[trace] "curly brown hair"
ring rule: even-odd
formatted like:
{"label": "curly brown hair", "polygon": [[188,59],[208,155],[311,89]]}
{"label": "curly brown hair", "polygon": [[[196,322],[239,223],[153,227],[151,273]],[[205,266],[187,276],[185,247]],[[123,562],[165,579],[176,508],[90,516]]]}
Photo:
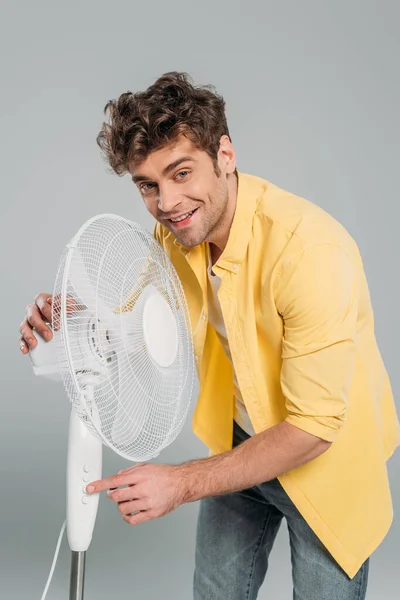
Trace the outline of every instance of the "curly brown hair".
{"label": "curly brown hair", "polygon": [[217,159],[221,136],[226,135],[230,138],[225,112],[225,102],[212,85],[194,86],[191,78],[187,73],[174,71],[166,73],[157,79],[146,91],[133,93],[129,91],[120,95],[118,99],[109,101],[104,108],[104,113],[109,116],[108,123],[103,123],[101,130],[97,137],[97,142],[107,163],[115,173],[121,176],[127,172],[129,163],[144,161],[151,152],[162,148],[174,141],[180,135],[184,135],[199,149],[208,153],[212,160],[216,174],[220,175]]}

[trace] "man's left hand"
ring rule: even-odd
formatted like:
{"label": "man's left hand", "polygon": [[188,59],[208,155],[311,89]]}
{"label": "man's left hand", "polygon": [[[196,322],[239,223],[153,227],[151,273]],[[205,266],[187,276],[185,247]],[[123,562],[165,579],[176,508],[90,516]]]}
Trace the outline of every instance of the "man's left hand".
{"label": "man's left hand", "polygon": [[113,476],[90,483],[86,488],[89,495],[107,490],[107,496],[118,504],[118,509],[125,521],[132,525],[138,524],[164,516],[185,502],[185,483],[179,466],[160,464],[141,463],[120,472]]}

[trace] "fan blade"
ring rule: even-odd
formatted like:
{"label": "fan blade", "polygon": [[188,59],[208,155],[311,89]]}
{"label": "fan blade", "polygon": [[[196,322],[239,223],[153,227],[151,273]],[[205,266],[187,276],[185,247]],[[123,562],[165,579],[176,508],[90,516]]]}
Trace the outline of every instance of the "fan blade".
{"label": "fan blade", "polygon": [[143,428],[148,417],[148,411],[143,404],[139,413],[138,406],[134,404],[130,401],[131,393],[130,387],[124,383],[122,379],[123,369],[119,369],[119,386],[118,403],[111,431],[111,438],[114,445],[121,450],[125,450],[132,443],[143,433]]}
{"label": "fan blade", "polygon": [[75,248],[73,254],[68,275],[70,283],[74,289],[76,294],[85,306],[103,322],[107,327],[112,328],[116,326],[117,317],[109,307],[107,307],[97,293],[85,268],[85,262],[78,248]]}
{"label": "fan blade", "polygon": [[[120,369],[123,362],[128,360],[130,364],[134,363],[138,364],[143,356],[143,346],[138,344],[138,340],[142,338],[142,323],[143,311],[146,301],[151,293],[155,290],[154,286],[147,286],[133,304],[128,312],[119,313],[123,320],[121,324],[121,338],[124,343],[124,352],[117,352],[118,358],[118,380],[119,384],[118,395],[118,402],[111,432],[111,438],[114,444],[121,449],[126,445],[127,446],[140,435],[148,416],[148,410],[142,409],[139,414],[137,407],[140,403],[136,404],[131,402],[132,387],[126,377],[126,369]],[[120,373],[124,373],[124,380],[123,380]],[[137,393],[142,393],[139,388]]]}
{"label": "fan blade", "polygon": [[[144,391],[140,383],[140,370],[150,373],[161,372],[166,376],[168,370],[176,360],[179,344],[177,327],[174,316],[167,301],[154,285],[150,284],[145,287],[130,312],[125,313],[122,327],[125,350],[118,358],[118,378],[119,384],[117,405],[111,432],[112,441],[120,449],[138,440],[145,430],[148,436],[154,435],[154,423],[151,418],[152,405],[153,401],[151,389]],[[126,377],[126,369],[122,369],[121,365],[128,360],[139,379],[133,383],[138,386],[135,393],[137,402],[133,404],[131,400],[132,390],[132,381]],[[124,379],[120,376],[124,372]]]}

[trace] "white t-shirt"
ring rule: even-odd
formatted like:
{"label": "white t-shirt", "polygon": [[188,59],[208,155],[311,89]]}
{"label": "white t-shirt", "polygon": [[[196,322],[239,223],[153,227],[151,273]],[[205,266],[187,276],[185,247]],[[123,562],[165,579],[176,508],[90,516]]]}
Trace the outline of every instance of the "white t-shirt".
{"label": "white t-shirt", "polygon": [[234,382],[235,404],[234,419],[239,426],[249,435],[254,435],[255,432],[252,425],[243,401],[234,369],[225,326],[218,296],[218,291],[222,280],[212,272],[212,264],[209,246],[208,251],[209,260],[207,272],[208,274],[208,304],[209,322],[215,330],[223,346],[225,352],[232,366],[234,375]]}

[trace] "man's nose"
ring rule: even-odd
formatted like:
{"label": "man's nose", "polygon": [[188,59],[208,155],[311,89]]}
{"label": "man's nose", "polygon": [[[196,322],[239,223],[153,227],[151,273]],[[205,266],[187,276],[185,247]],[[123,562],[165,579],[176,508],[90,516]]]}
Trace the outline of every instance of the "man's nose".
{"label": "man's nose", "polygon": [[161,190],[160,188],[158,199],[158,206],[159,210],[166,214],[173,212],[174,208],[181,202],[180,195],[178,194],[174,194],[172,190]]}

